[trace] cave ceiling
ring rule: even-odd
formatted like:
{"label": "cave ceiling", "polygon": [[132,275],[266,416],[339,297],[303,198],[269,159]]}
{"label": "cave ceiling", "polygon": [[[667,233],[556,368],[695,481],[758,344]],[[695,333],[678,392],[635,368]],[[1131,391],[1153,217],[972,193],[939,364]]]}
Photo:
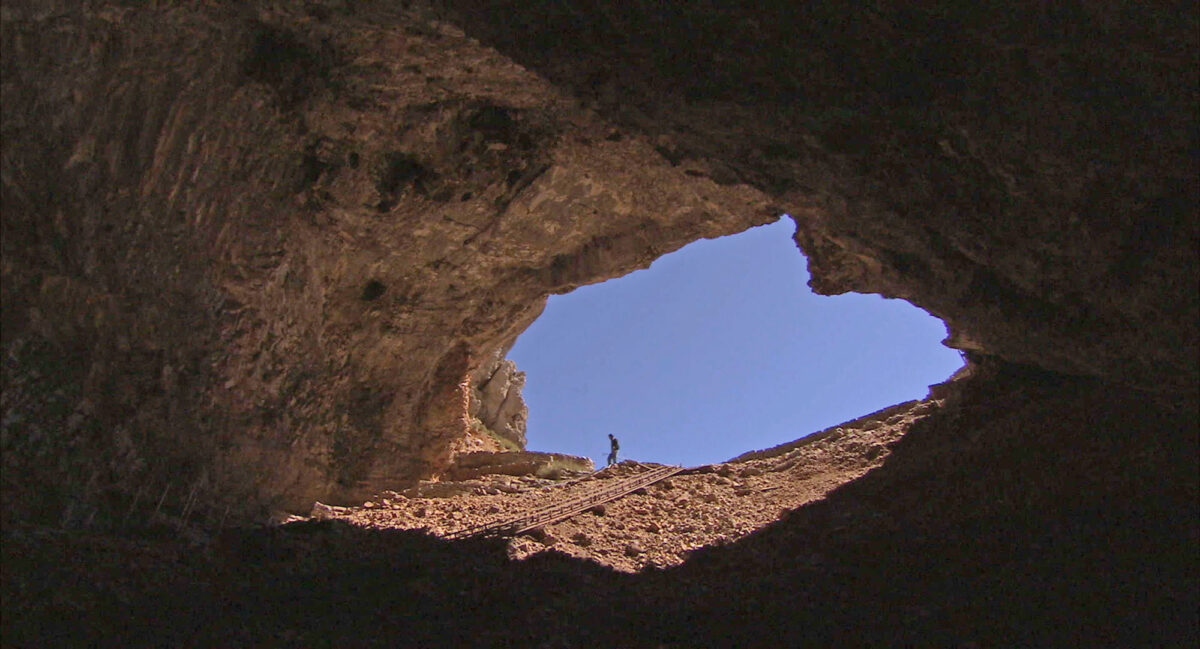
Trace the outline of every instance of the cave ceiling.
{"label": "cave ceiling", "polygon": [[3,11],[3,285],[7,404],[83,442],[30,441],[83,466],[103,461],[123,490],[173,474],[283,508],[356,495],[443,470],[462,428],[470,373],[535,319],[548,295],[621,275],[699,238],[726,235],[791,214],[818,293],[867,292],[908,300],[948,322],[951,346],[1006,362],[1098,378],[1154,394],[1196,391],[1197,7],[1111,3],[973,5],[881,2],[860,10],[840,3],[449,2],[430,6],[390,2],[156,4],[6,2]]}

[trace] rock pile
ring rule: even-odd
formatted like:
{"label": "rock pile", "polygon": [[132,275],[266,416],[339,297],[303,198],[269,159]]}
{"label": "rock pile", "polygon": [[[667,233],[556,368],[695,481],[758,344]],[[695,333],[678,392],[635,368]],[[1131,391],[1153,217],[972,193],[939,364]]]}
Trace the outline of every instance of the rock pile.
{"label": "rock pile", "polygon": [[[828,492],[883,463],[891,447],[913,423],[937,409],[939,401],[910,402],[886,410],[883,416],[868,416],[767,451],[756,452],[758,457],[693,468],[561,522],[530,530],[509,541],[508,556],[519,559],[550,551],[587,559],[627,572],[680,564],[697,548],[729,542],[774,522],[790,510],[825,496]],[[357,507],[322,509],[320,518],[337,518],[371,528],[423,529],[441,536],[585,495],[614,482],[658,466],[629,460],[593,473],[565,470],[552,478],[536,474],[555,454],[519,453],[474,453],[460,456],[461,475],[471,478],[444,482],[426,482],[402,493],[386,492]]]}

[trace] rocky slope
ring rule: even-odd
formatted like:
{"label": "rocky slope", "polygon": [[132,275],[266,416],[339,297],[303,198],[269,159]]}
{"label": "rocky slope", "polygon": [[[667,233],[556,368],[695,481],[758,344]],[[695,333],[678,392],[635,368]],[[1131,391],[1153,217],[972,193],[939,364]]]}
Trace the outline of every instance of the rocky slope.
{"label": "rocky slope", "polygon": [[[797,465],[783,469],[781,456],[724,465],[730,472],[685,476],[596,516],[585,513],[537,540],[449,542],[408,528],[458,529],[470,516],[496,516],[508,506],[545,497],[533,480],[514,479],[510,495],[389,494],[366,507],[328,512],[340,520],[300,522],[273,528],[233,528],[212,536],[192,536],[174,520],[133,522],[122,535],[7,524],[3,531],[3,643],[10,646],[238,646],[685,647],[706,646],[1191,647],[1200,635],[1196,555],[1196,412],[1098,383],[1027,370],[973,378],[894,440],[892,425],[850,433],[865,449],[827,438],[796,446]],[[756,487],[773,481],[780,489],[742,494],[716,477]],[[672,566],[691,544],[725,536],[726,543],[693,549],[682,564]],[[678,530],[687,509],[697,530]],[[862,476],[834,489],[835,483],[854,473]],[[808,504],[780,510],[783,499]],[[782,469],[751,476],[754,467]]]}
{"label": "rocky slope", "polygon": [[[853,422],[808,436],[767,457],[693,468],[591,511],[517,537],[508,544],[508,556],[521,560],[549,550],[588,560],[623,571],[679,565],[696,549],[734,541],[777,520],[787,511],[824,497],[829,491],[883,464],[892,445],[912,426],[938,407],[938,401],[909,403],[891,414],[886,425],[876,422]],[[461,487],[446,481],[427,491],[386,492],[357,508],[318,509],[320,520],[337,519],[374,529],[419,529],[440,536],[496,520],[504,520],[604,488],[611,481],[643,472],[654,466],[629,460],[593,473],[570,473],[571,480],[538,480],[532,470],[525,479],[487,474]]]}

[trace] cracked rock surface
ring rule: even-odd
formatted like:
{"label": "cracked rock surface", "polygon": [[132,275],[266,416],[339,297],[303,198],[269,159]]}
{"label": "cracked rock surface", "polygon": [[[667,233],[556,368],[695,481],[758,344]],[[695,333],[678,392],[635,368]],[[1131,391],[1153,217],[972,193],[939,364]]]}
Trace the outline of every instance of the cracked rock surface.
{"label": "cracked rock surface", "polygon": [[[6,457],[5,471],[38,477],[47,509],[61,510],[68,483],[128,494],[153,492],[200,502],[211,518],[233,502],[240,517],[270,506],[305,512],[314,500],[349,502],[383,488],[400,488],[445,469],[468,428],[469,378],[538,315],[547,295],[630,272],[695,239],[733,233],[777,218],[760,191],[679,173],[646,136],[620,131],[536,75],[450,26],[384,1],[346,5],[277,7],[266,3],[72,9],[33,3],[6,3],[4,18],[4,331],[6,383],[32,390],[6,396],[6,406],[53,429],[74,416],[86,432],[70,443],[9,427],[17,453]],[[519,403],[501,401],[493,414],[502,433],[519,440]],[[109,509],[99,497],[88,508]]]}

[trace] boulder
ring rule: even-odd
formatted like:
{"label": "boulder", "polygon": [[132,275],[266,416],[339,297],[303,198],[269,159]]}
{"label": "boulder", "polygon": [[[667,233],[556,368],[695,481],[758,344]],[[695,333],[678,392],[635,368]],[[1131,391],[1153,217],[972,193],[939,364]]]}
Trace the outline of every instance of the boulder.
{"label": "boulder", "polygon": [[487,475],[531,476],[546,478],[553,476],[561,477],[570,473],[584,473],[593,471],[593,465],[591,459],[563,454],[527,451],[513,452],[500,452],[481,451],[456,454],[453,463],[446,473],[446,478],[453,480],[465,480]]}

